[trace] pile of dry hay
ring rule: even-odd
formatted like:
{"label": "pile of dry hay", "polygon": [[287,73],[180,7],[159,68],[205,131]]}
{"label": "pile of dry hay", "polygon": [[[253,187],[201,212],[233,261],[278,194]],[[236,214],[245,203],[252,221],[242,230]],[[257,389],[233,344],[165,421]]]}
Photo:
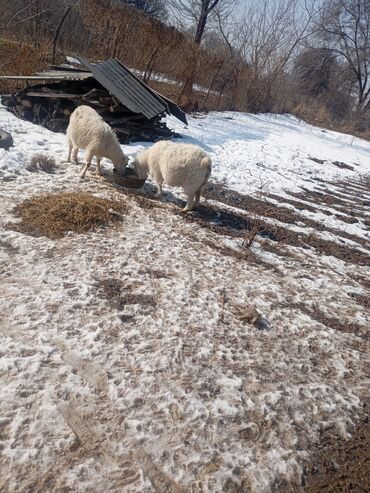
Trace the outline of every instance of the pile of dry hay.
{"label": "pile of dry hay", "polygon": [[121,202],[100,198],[88,193],[75,192],[71,193],[49,193],[35,196],[25,200],[15,208],[15,213],[21,218],[21,222],[13,226],[17,231],[34,236],[44,236],[54,239],[60,238],[68,232],[84,233],[99,225],[104,225],[122,218],[121,214],[126,206]]}

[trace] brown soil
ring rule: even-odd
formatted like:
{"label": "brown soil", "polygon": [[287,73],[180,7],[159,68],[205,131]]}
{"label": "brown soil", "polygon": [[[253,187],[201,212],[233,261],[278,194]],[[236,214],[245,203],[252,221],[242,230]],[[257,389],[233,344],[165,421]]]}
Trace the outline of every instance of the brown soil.
{"label": "brown soil", "polygon": [[347,294],[352,297],[356,302],[364,306],[365,308],[370,309],[370,297],[369,295],[367,296],[359,293],[353,292]]}
{"label": "brown soil", "polygon": [[14,247],[12,244],[5,240],[0,239],[0,248],[4,248],[3,249],[11,254],[14,254],[19,252],[19,248],[18,247]]}
{"label": "brown soil", "polygon": [[309,465],[306,467],[304,479],[305,485],[303,491],[307,493],[368,493],[370,490],[370,423],[368,414],[370,410],[365,404],[366,412],[355,429],[352,439],[347,441],[328,432],[324,433],[317,448],[314,452]]}
{"label": "brown soil", "polygon": [[348,224],[354,224],[359,222],[359,221],[356,217],[352,217],[341,215],[337,215],[336,213],[335,217],[339,220],[344,222]]}
{"label": "brown soil", "polygon": [[348,212],[349,207],[355,207],[355,204],[352,205],[348,202],[342,199],[336,195],[331,191],[312,191],[306,190],[303,192],[287,192],[288,194],[299,199],[301,199],[317,205],[321,203],[341,211],[344,209]]}
{"label": "brown soil", "polygon": [[292,224],[300,220],[301,216],[295,214],[292,210],[285,207],[277,206],[267,201],[260,200],[250,196],[241,194],[227,188],[223,184],[215,183],[211,183],[207,189],[204,195],[206,199],[211,199],[242,210],[251,211],[256,214],[275,219],[288,224]]}
{"label": "brown soil", "polygon": [[306,210],[310,212],[316,213],[320,211],[317,208],[305,203],[298,201],[297,201],[283,197],[271,193],[266,196],[269,198],[271,198],[281,203],[288,203],[294,206],[296,209],[301,210]]}
{"label": "brown soil", "polygon": [[292,308],[298,308],[302,312],[306,314],[314,320],[334,330],[341,332],[348,333],[352,333],[366,341],[370,341],[370,334],[367,327],[354,323],[352,323],[333,317],[328,316],[323,313],[318,306],[309,307],[303,304],[299,304],[295,306],[291,305]]}
{"label": "brown soil", "polygon": [[141,275],[147,275],[151,278],[156,279],[163,279],[172,277],[170,273],[162,270],[156,269],[139,269],[138,274]]}
{"label": "brown soil", "polygon": [[[206,192],[205,197],[216,200],[227,205],[248,211],[252,211],[256,214],[277,220],[282,223],[291,224],[303,223],[307,226],[320,231],[327,231],[337,236],[352,240],[363,246],[369,245],[369,242],[358,236],[333,228],[327,227],[322,223],[303,216],[292,210],[272,204],[266,200],[264,201],[253,198],[228,189],[222,184],[215,184],[213,183],[210,190]],[[318,195],[315,200],[307,198],[307,195],[301,194],[291,194],[305,201],[313,202],[316,206],[320,206],[320,201]],[[308,205],[299,203],[303,208],[315,213],[315,209]],[[282,196],[279,201],[283,203],[288,202]],[[348,204],[345,214],[352,215],[352,211],[348,211]],[[276,200],[278,196],[272,194],[270,197]],[[292,205],[297,206],[297,201],[291,201]],[[359,215],[356,210],[353,215]],[[342,220],[346,220],[345,216]],[[352,221],[351,217],[348,221]]]}
{"label": "brown soil", "polygon": [[343,162],[335,161],[331,163],[341,169],[348,169],[352,171],[354,171],[354,167]]}
{"label": "brown soil", "polygon": [[107,300],[109,305],[118,310],[123,310],[128,305],[138,304],[142,306],[146,306],[155,307],[157,303],[156,299],[150,295],[131,292],[132,286],[129,284],[123,284],[120,280],[112,278],[100,280],[96,283],[97,294],[99,298]]}
{"label": "brown soil", "polygon": [[352,275],[351,278],[362,285],[365,288],[370,290],[370,279],[357,275]]}
{"label": "brown soil", "polygon": [[247,216],[237,214],[214,207],[212,209],[204,207],[200,207],[196,213],[192,214],[183,215],[184,219],[189,222],[195,222],[201,226],[223,235],[237,237],[244,239],[247,233],[255,227],[257,221],[259,230],[257,234],[262,237],[294,246],[304,248],[313,248],[321,254],[335,257],[341,260],[358,265],[369,266],[369,256],[365,253],[354,249],[346,245],[322,239],[317,234],[305,235],[301,234],[280,226],[273,226],[262,220],[256,220]]}
{"label": "brown soil", "polygon": [[[287,224],[303,223],[307,226],[320,231],[327,231],[336,235],[336,236],[352,240],[366,248],[368,242],[362,238],[333,228],[326,227],[321,223],[304,217],[291,210],[229,190],[223,184],[211,184],[211,188],[205,193],[206,197],[239,209],[244,212],[239,214],[213,205],[209,207],[202,205],[191,213],[183,214],[179,208],[174,208],[170,210],[187,222],[192,222],[223,236],[238,238],[243,242],[247,241],[252,233],[275,242],[303,248],[313,248],[322,255],[332,256],[352,264],[367,266],[369,262],[369,256],[365,253],[350,247],[343,242],[343,244],[323,239],[315,234],[306,235],[295,232],[281,225],[272,225],[262,219],[257,218],[249,214],[250,210],[259,215],[274,219]],[[167,208],[160,199],[132,194],[137,203],[143,208],[147,209],[160,208]],[[224,254],[235,257],[240,254],[223,247],[217,247],[222,249]]]}
{"label": "brown soil", "polygon": [[25,200],[15,208],[15,212],[21,219],[20,223],[12,224],[11,228],[17,231],[36,237],[43,236],[53,239],[60,238],[70,231],[77,233],[85,233],[98,226],[105,225],[113,221],[121,220],[121,213],[125,207],[123,203],[106,199],[99,198],[87,193],[63,193],[51,193],[35,196]]}

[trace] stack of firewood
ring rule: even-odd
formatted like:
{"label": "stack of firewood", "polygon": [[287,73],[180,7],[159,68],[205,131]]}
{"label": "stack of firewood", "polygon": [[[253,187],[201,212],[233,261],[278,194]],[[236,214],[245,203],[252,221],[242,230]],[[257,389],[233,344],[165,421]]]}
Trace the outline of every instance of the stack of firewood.
{"label": "stack of firewood", "polygon": [[85,104],[94,108],[116,131],[117,135],[122,143],[141,140],[146,141],[154,141],[175,136],[162,119],[163,114],[149,120],[143,115],[134,113],[124,106],[92,77],[84,80],[70,80],[49,84],[44,84],[26,88],[12,95],[2,96],[2,103],[11,111],[18,116],[34,123],[42,125],[53,131],[60,132],[65,131],[68,125],[70,116],[76,107]]}

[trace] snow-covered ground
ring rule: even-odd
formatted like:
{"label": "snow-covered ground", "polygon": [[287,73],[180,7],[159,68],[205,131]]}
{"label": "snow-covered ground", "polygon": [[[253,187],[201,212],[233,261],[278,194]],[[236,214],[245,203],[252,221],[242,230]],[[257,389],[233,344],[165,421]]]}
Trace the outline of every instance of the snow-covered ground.
{"label": "snow-covered ground", "polygon": [[[322,129],[307,124],[291,115],[255,115],[231,112],[214,112],[209,115],[189,119],[189,125],[187,129],[173,117],[170,118],[171,126],[185,137],[186,141],[199,144],[214,157],[214,177],[227,180],[228,186],[244,193],[249,193],[261,190],[281,193],[282,189],[297,190],[302,187],[313,188],[320,179],[341,178],[354,175],[351,170],[338,168],[333,162],[343,162],[353,167],[356,173],[368,173],[370,165],[370,142],[356,137]],[[316,162],[310,158],[325,160],[324,165]]]}
{"label": "snow-covered ground", "polygon": [[[170,190],[163,201],[150,201],[152,207],[144,207],[136,194],[130,194],[88,171],[86,182],[79,179],[79,166],[65,163],[65,136],[19,120],[0,107],[0,127],[12,133],[15,146],[8,152],[0,149],[1,280],[0,367],[0,491],[156,492],[194,492],[249,491],[258,492],[283,491],[287,481],[300,488],[303,466],[309,459],[310,451],[326,430],[349,437],[369,393],[369,314],[358,300],[366,298],[370,273],[365,258],[370,255],[368,226],[370,193],[356,188],[361,177],[370,172],[370,142],[313,127],[288,116],[217,113],[190,119],[187,130],[170,117],[170,125],[184,136],[184,141],[197,143],[210,153],[214,162],[213,180],[225,181],[230,189],[259,198],[263,192],[269,204],[286,206],[301,218],[301,224],[269,220],[302,238],[305,245],[281,244],[258,236],[245,257],[239,247],[243,234],[229,236],[201,222],[182,217],[175,202],[182,192]],[[86,191],[126,201],[127,210],[123,223],[83,235],[69,234],[59,240],[32,237],[9,229],[15,204],[36,193],[72,190]],[[331,203],[300,210],[290,203],[291,193],[322,190],[322,186],[348,202],[358,221],[352,224],[340,220],[348,216]],[[38,151],[53,155],[58,163],[54,174],[26,171],[31,156]],[[240,315],[253,305],[269,321],[269,330],[259,330]],[[339,250],[323,252],[314,246],[321,237],[362,256],[345,258]],[[354,180],[352,192],[361,195],[364,205],[353,205],[346,191],[330,181]],[[254,212],[212,200],[208,207],[242,216]],[[143,145],[123,146],[131,156]],[[120,303],[112,303],[112,289],[120,292]],[[149,184],[140,194],[148,199],[152,192]],[[317,232],[308,220],[314,220],[324,228]],[[293,199],[302,205],[313,204],[303,197]],[[105,160],[104,165],[108,179],[112,166]],[[354,168],[339,167],[333,162],[344,163]]]}

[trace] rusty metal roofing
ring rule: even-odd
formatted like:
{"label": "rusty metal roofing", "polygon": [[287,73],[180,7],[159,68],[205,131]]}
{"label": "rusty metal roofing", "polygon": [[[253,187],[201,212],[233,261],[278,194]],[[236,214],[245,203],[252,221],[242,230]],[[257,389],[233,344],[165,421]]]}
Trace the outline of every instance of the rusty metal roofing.
{"label": "rusty metal roofing", "polygon": [[117,60],[113,59],[94,64],[79,56],[78,60],[93,73],[94,77],[112,94],[123,104],[129,109],[135,113],[141,113],[149,119],[169,110],[164,101],[160,101],[159,97],[154,96],[142,82]]}
{"label": "rusty metal roofing", "polygon": [[106,61],[92,64],[87,60],[81,57],[74,57],[83,65],[90,70],[96,79],[127,108],[136,113],[142,114],[149,119],[154,117],[164,112],[172,114],[186,124],[187,124],[186,114],[173,102],[154,91],[137,77],[117,59],[110,59]]}

